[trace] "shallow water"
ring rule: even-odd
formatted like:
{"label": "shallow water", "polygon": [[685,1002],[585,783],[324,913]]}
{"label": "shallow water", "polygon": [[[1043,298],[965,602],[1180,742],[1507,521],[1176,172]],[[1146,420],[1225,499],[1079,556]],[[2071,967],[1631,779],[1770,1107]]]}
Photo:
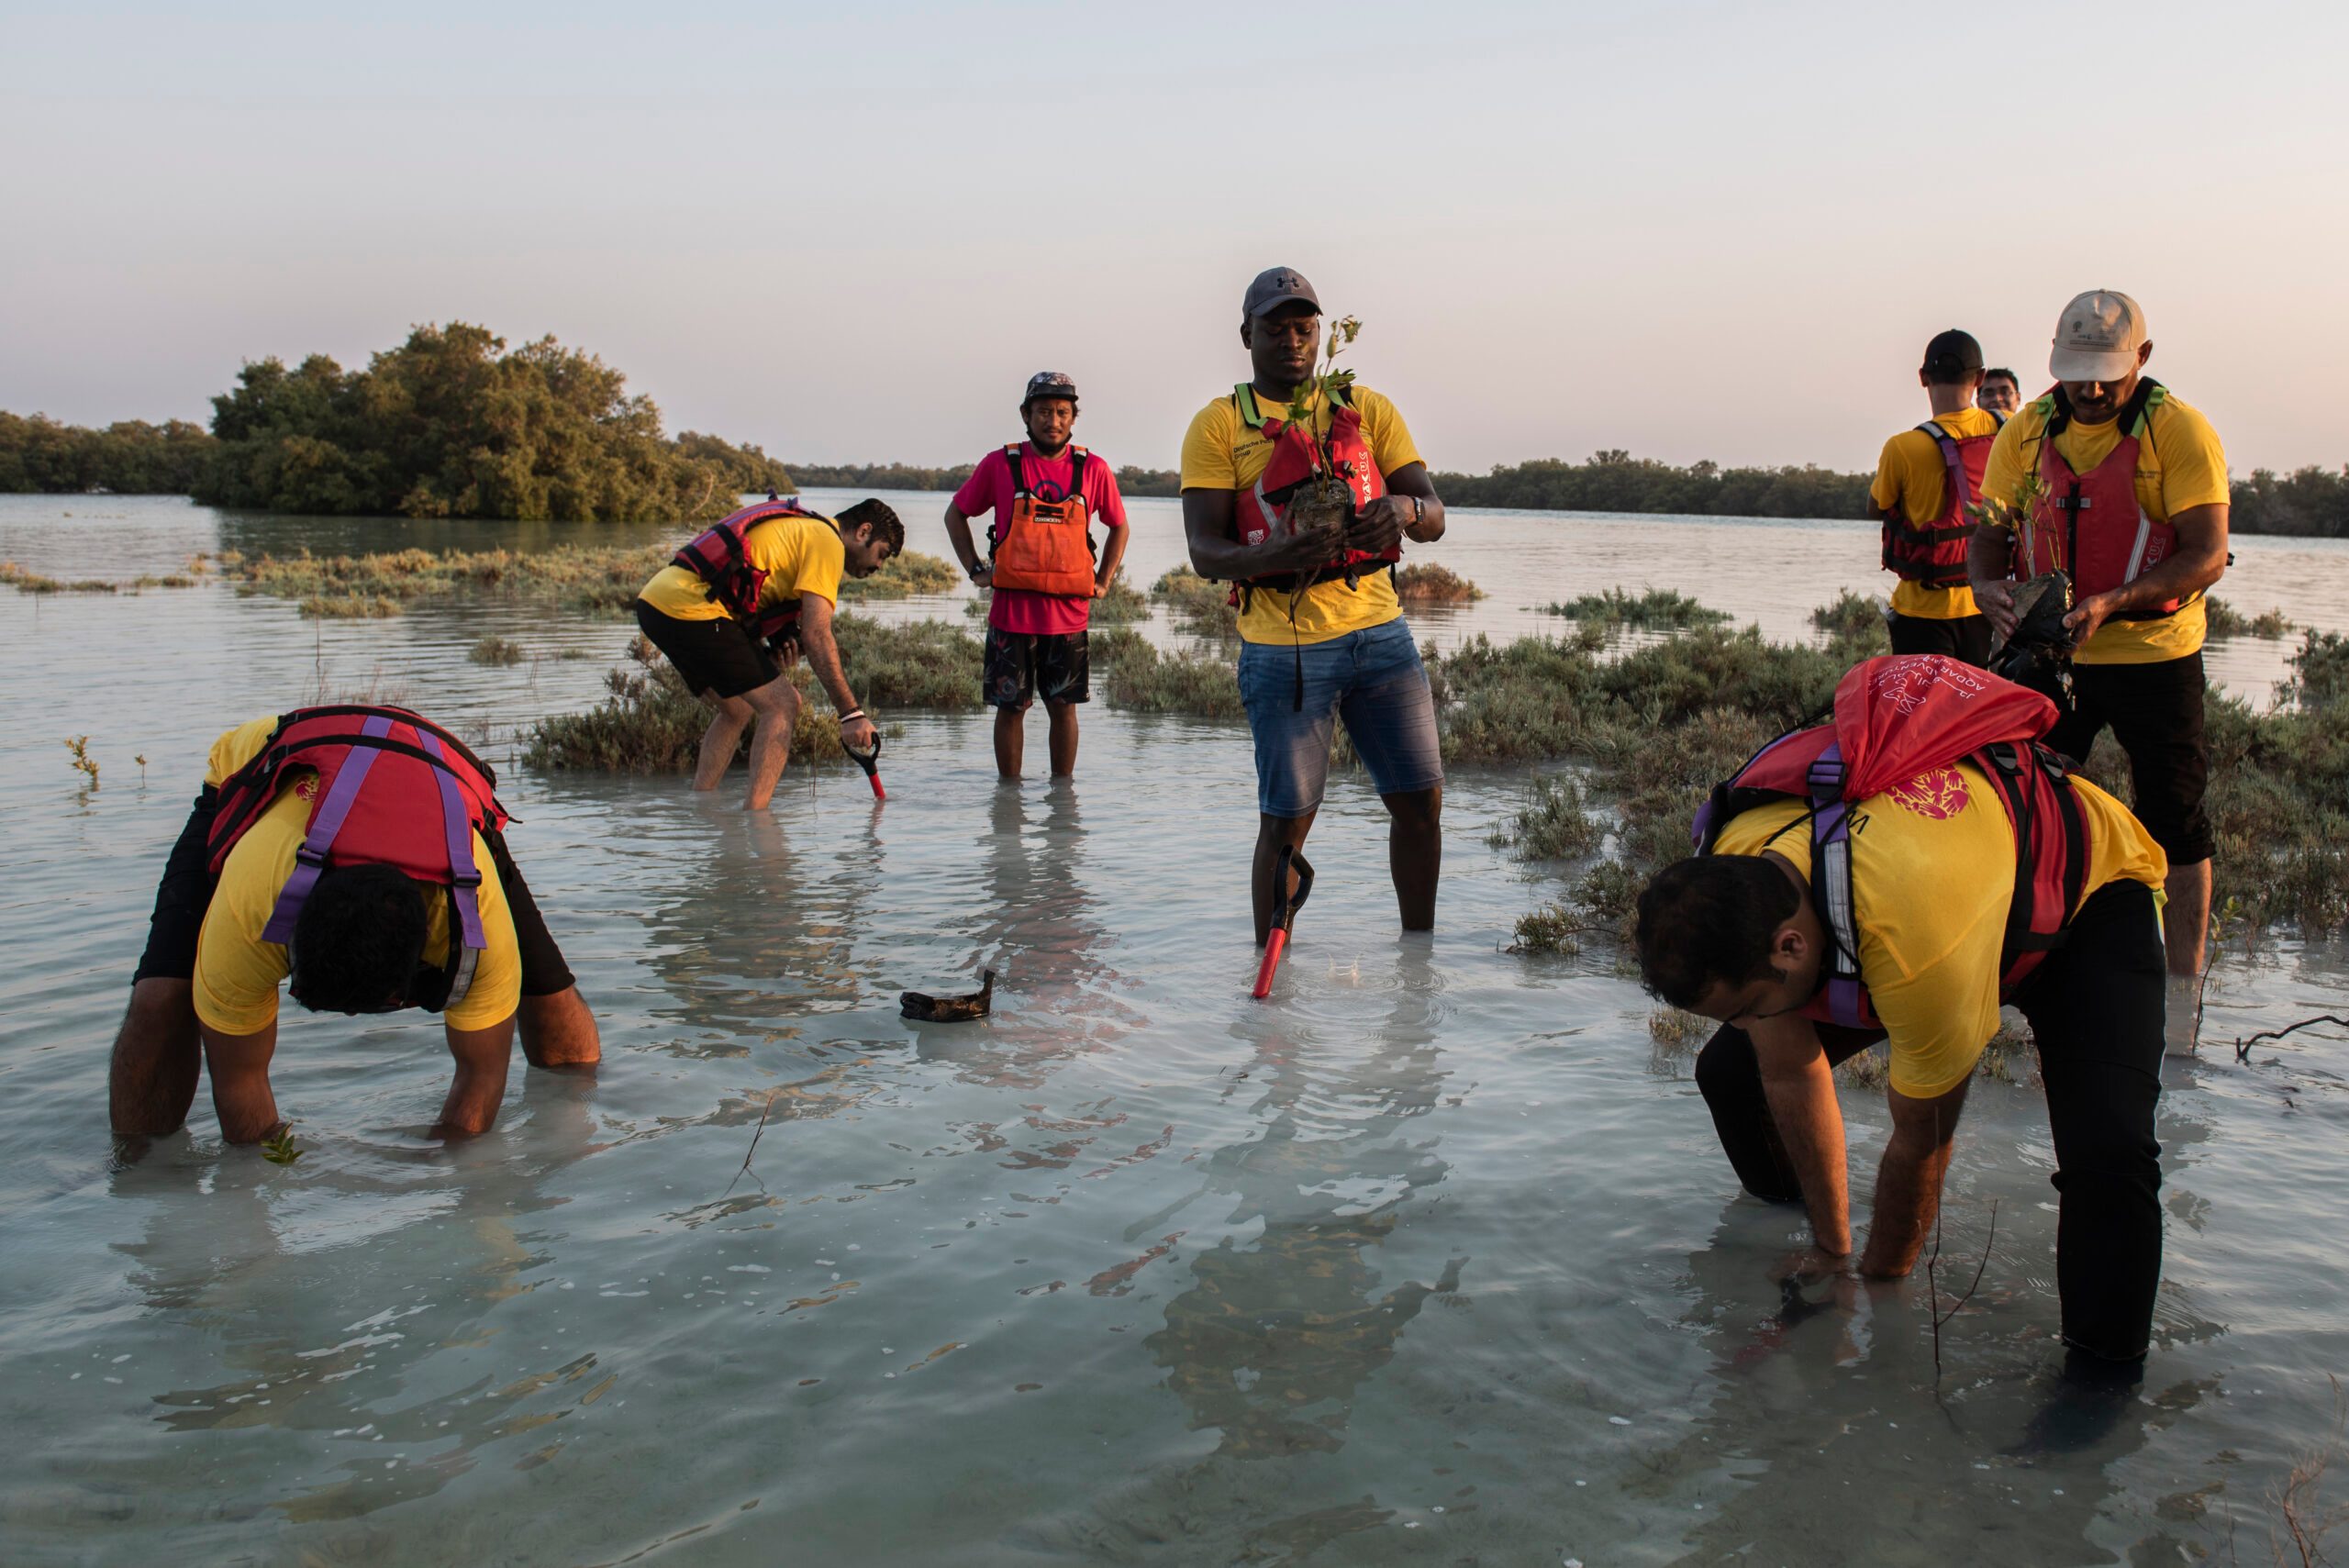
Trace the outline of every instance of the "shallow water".
{"label": "shallow water", "polygon": [[[2163,1114],[2170,1227],[2157,1350],[2141,1398],[2103,1412],[2065,1405],[2054,1385],[2051,1152],[2031,1088],[1979,1084],[1954,1165],[1943,1280],[1971,1278],[1995,1201],[1998,1232],[1977,1295],[1944,1329],[1936,1381],[1922,1283],[1847,1311],[1787,1310],[1771,1266],[1798,1238],[1798,1217],[1736,1196],[1680,1055],[1651,1040],[1646,1000],[1601,960],[1530,961],[1499,951],[1544,885],[1483,840],[1524,787],[1507,771],[1454,779],[1440,932],[1397,937],[1368,784],[1341,774],[1315,839],[1318,893],[1272,1003],[1252,1005],[1240,870],[1252,829],[1244,730],[1088,709],[1079,783],[996,789],[981,717],[913,717],[886,757],[891,802],[875,809],[852,770],[796,773],[758,819],[663,782],[510,776],[517,851],[604,1021],[607,1065],[594,1081],[516,1072],[498,1129],[453,1150],[422,1138],[447,1073],[429,1025],[289,1017],[277,1084],[306,1155],[289,1169],[220,1146],[208,1109],[133,1164],[109,1159],[103,1064],[160,862],[219,729],[323,692],[405,696],[505,751],[513,717],[591,701],[622,627],[466,607],[323,626],[216,586],[109,598],[0,597],[0,802],[8,811],[0,1064],[0,1561],[304,1562],[2170,1562],[2184,1550],[2265,1555],[2269,1490],[2330,1421],[2325,1375],[2349,1365],[2341,1251],[2349,1045],[2319,1040],[2174,1066]],[[1439,639],[1541,627],[1532,606],[1611,584],[1678,587],[1787,637],[1842,586],[1874,589],[1862,530],[1828,525],[1463,516],[1436,556],[1496,595],[1420,628]],[[75,577],[173,568],[196,549],[359,545],[354,525],[234,517],[144,499],[0,500],[0,557]],[[2275,941],[2220,959],[2208,1034],[2221,1040],[2349,1004],[2341,950]],[[2339,549],[2246,539],[2227,597],[2349,628]],[[960,990],[998,969],[997,1012],[973,1026],[901,1022],[897,989]],[[1136,506],[1135,574],[1145,582],[1181,554],[1172,503]],[[2279,644],[2243,642],[2213,665],[2256,695],[2281,668]],[[1859,1162],[1882,1141],[1880,1103],[1846,1088]],[[463,656],[491,628],[541,656],[507,670]],[[87,732],[104,787],[85,795],[58,739]],[[940,496],[903,502],[921,544]]]}

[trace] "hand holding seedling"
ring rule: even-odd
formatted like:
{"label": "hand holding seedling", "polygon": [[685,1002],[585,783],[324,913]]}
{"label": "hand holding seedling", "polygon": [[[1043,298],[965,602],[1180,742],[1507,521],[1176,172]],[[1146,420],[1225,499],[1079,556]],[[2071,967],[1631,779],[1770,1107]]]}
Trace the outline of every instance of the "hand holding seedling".
{"label": "hand holding seedling", "polygon": [[1349,550],[1376,555],[1398,545],[1414,513],[1409,498],[1390,495],[1379,497],[1360,509],[1346,522],[1346,543]]}

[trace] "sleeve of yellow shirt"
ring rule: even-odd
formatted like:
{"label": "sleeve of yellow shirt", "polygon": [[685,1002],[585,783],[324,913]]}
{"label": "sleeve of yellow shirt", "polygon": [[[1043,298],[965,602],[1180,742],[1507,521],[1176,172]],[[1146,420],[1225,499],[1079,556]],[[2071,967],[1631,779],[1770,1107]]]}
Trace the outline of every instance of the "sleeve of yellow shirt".
{"label": "sleeve of yellow shirt", "polygon": [[224,733],[216,740],[209,751],[205,784],[216,787],[224,784],[236,771],[244,766],[266,746],[279,721],[279,715],[268,715],[249,721]]}
{"label": "sleeve of yellow shirt", "polygon": [[1240,489],[1233,449],[1239,414],[1228,396],[1210,403],[1193,417],[1182,444],[1180,488]]}
{"label": "sleeve of yellow shirt", "polygon": [[1364,433],[1383,475],[1389,474],[1423,461],[1405,421],[1392,402],[1382,395],[1366,389],[1356,388],[1353,398],[1361,415]]}
{"label": "sleeve of yellow shirt", "polygon": [[2166,396],[2152,416],[2150,436],[2161,466],[2161,498],[2165,517],[2172,517],[2193,507],[2230,502],[2231,496],[2226,459],[2216,431],[2198,410]]}
{"label": "sleeve of yellow shirt", "polygon": [[[195,1010],[204,1025],[228,1036],[250,1035],[268,1026],[278,1016],[280,986],[289,973],[287,948],[262,939],[306,829],[310,803],[296,780],[270,806],[230,851],[203,922],[194,980]],[[515,1013],[518,1004],[520,977],[518,945],[496,868],[480,834],[473,835],[475,869],[484,879],[476,895],[486,944],[466,996],[445,1015],[451,1026],[466,1030],[489,1028]],[[447,895],[430,888],[424,959],[427,963],[445,964],[451,938]]]}
{"label": "sleeve of yellow shirt", "polygon": [[1994,443],[1986,465],[1980,492],[1991,522],[2010,528],[2022,507],[2036,457],[2038,439],[2044,421],[2035,404],[2021,408],[2006,421]]}
{"label": "sleeve of yellow shirt", "polygon": [[1869,499],[1880,510],[1890,514],[1898,509],[1901,495],[1904,466],[1899,456],[1900,437],[1897,436],[1887,440],[1881,450],[1876,474],[1869,491]]}
{"label": "sleeve of yellow shirt", "polygon": [[761,602],[772,604],[796,599],[812,594],[837,604],[845,564],[844,546],[835,526],[825,520],[789,518],[753,527],[745,541],[746,552],[755,566],[769,573]]}

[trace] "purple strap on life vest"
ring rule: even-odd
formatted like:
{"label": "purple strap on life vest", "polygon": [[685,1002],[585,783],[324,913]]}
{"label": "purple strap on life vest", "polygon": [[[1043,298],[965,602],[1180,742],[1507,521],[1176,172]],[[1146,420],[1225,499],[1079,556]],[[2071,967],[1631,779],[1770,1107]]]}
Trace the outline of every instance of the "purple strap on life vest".
{"label": "purple strap on life vest", "polygon": [[[434,769],[440,797],[452,886],[463,947],[477,950],[485,949],[485,938],[479,915],[475,891],[481,880],[472,852],[471,817],[452,772],[444,767]],[[438,738],[419,727],[417,733],[424,747],[436,761],[445,762],[447,756]]]}
{"label": "purple strap on life vest", "polygon": [[[282,889],[261,940],[280,944],[289,943],[301,909],[325,867],[330,847],[356,801],[364,780],[380,752],[375,747],[358,747],[348,756],[323,804],[311,820],[304,843],[296,851],[296,866]],[[378,739],[388,735],[394,720],[379,714],[365,719],[362,734]]]}

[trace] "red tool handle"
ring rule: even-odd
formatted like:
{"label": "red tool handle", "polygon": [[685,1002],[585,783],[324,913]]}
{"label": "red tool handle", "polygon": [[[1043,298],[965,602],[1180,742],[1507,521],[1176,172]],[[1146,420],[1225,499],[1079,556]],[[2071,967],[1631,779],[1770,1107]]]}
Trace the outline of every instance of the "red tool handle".
{"label": "red tool handle", "polygon": [[1252,994],[1254,999],[1264,999],[1269,994],[1277,970],[1288,941],[1289,932],[1285,929],[1276,927],[1269,932],[1260,967]]}
{"label": "red tool handle", "polygon": [[876,800],[886,801],[887,795],[877,772],[877,761],[880,751],[880,738],[876,733],[874,745],[869,751],[860,752],[843,748],[846,752],[865,773]]}

